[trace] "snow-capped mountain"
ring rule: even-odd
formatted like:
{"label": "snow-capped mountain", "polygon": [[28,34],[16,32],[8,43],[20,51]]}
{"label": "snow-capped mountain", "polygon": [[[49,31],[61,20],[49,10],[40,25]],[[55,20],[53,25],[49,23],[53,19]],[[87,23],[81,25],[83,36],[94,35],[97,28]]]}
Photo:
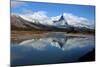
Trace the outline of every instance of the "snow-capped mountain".
{"label": "snow-capped mountain", "polygon": [[29,16],[21,15],[19,16],[26,20],[34,23],[39,24],[45,25],[54,26],[60,28],[66,28],[68,25],[66,21],[65,20],[63,15],[59,18],[60,19],[56,21],[54,20],[55,21],[51,20],[52,19],[48,17],[43,15],[33,14],[35,15]]}
{"label": "snow-capped mountain", "polygon": [[26,17],[23,17],[19,15],[11,15],[11,29],[14,30],[35,30],[33,29],[37,30],[35,29],[42,30],[40,29],[44,30],[48,30],[57,29],[56,27],[48,24],[49,25],[46,25],[39,22],[41,21],[37,20],[32,20],[32,21],[29,19],[27,18],[26,20]]}
{"label": "snow-capped mountain", "polygon": [[19,16],[28,21],[30,21],[34,23],[46,25],[54,25],[52,23],[54,22],[43,12],[36,12],[31,15],[21,15]]}
{"label": "snow-capped mountain", "polygon": [[69,27],[69,25],[67,21],[65,19],[63,15],[61,16],[60,17],[58,20],[53,20],[54,24],[53,22],[53,25],[61,28],[65,28]]}
{"label": "snow-capped mountain", "polygon": [[31,14],[33,15],[21,15],[19,16],[26,20],[31,22],[44,25],[48,25],[55,26],[61,28],[66,28],[70,25],[71,26],[77,27],[81,27],[92,28],[93,30],[94,26],[93,28],[94,24],[92,26],[91,24],[93,23],[89,23],[91,22],[87,19],[82,17],[75,16],[69,13],[63,13],[62,15],[54,16],[56,17],[51,17],[49,18],[46,14],[39,12],[35,13]]}
{"label": "snow-capped mountain", "polygon": [[[93,25],[95,24],[90,24],[90,21],[88,19],[81,17],[75,16],[71,14],[67,13],[63,13],[63,14],[55,17],[51,17],[52,21],[54,21],[59,22],[55,24],[60,25],[68,25],[76,27],[83,27],[90,28],[94,28]],[[61,23],[60,22],[61,20],[65,21]]]}
{"label": "snow-capped mountain", "polygon": [[20,16],[16,15],[11,15],[11,28],[14,29],[37,29],[48,28],[46,26],[39,24],[38,23],[37,25],[38,21],[34,21],[37,23],[34,23],[28,20],[24,19]]}
{"label": "snow-capped mountain", "polygon": [[29,29],[27,30],[31,29],[35,29],[50,30],[54,30],[59,31],[57,30],[62,31],[62,30],[65,31],[81,31],[82,29],[82,31],[90,29],[93,29],[91,28],[95,25],[89,25],[88,20],[84,18],[71,15],[72,14],[63,13],[63,14],[56,17],[52,17],[50,18],[46,15],[42,13],[35,13],[31,15],[11,15],[11,23],[12,29],[17,29],[15,28],[20,29],[20,28],[25,29]]}

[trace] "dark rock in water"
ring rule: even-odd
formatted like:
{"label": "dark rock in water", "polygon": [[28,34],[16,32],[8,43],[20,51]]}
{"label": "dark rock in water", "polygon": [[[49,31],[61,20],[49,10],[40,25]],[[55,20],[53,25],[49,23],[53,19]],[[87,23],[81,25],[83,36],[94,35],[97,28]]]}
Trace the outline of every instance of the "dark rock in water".
{"label": "dark rock in water", "polygon": [[79,61],[82,62],[91,61],[95,61],[95,47],[94,49],[83,56],[79,58]]}

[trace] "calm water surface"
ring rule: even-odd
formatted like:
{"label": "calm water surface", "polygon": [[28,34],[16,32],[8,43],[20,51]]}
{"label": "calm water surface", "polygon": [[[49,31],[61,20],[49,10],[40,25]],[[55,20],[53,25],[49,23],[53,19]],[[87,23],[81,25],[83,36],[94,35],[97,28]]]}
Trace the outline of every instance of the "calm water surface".
{"label": "calm water surface", "polygon": [[47,64],[45,63],[49,64],[53,63],[70,62],[74,62],[78,61],[79,58],[95,48],[94,40],[94,36],[88,36],[84,37],[78,36],[68,36],[60,34],[52,34],[50,35],[45,36],[47,37],[37,38],[36,38],[28,40],[23,41],[20,43],[12,43],[11,46],[11,65],[27,65],[42,64]]}

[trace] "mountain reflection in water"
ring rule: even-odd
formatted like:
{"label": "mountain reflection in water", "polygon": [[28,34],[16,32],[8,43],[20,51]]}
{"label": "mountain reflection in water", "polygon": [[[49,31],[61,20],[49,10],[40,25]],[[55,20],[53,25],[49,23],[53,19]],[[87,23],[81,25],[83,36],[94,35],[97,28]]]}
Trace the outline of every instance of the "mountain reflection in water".
{"label": "mountain reflection in water", "polygon": [[12,45],[11,48],[11,65],[22,65],[43,64],[57,63],[64,62],[74,62],[78,61],[78,57],[79,58],[87,53],[92,50],[93,50],[94,46],[95,48],[94,41],[94,36],[89,36],[83,37],[77,36],[73,36],[59,35],[55,35],[53,34],[52,36],[50,35],[47,36],[42,38],[36,39],[36,38],[29,40],[24,41],[20,43],[17,45]]}

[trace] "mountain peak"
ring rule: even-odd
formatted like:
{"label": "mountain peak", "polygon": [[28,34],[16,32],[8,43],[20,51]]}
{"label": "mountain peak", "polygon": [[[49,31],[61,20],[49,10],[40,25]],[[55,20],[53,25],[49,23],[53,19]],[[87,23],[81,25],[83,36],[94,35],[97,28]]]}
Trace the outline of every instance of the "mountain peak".
{"label": "mountain peak", "polygon": [[68,25],[68,24],[64,16],[66,14],[64,13],[63,13],[60,18],[59,21],[61,21],[63,24]]}
{"label": "mountain peak", "polygon": [[59,19],[59,21],[64,20],[64,16],[62,15]]}

